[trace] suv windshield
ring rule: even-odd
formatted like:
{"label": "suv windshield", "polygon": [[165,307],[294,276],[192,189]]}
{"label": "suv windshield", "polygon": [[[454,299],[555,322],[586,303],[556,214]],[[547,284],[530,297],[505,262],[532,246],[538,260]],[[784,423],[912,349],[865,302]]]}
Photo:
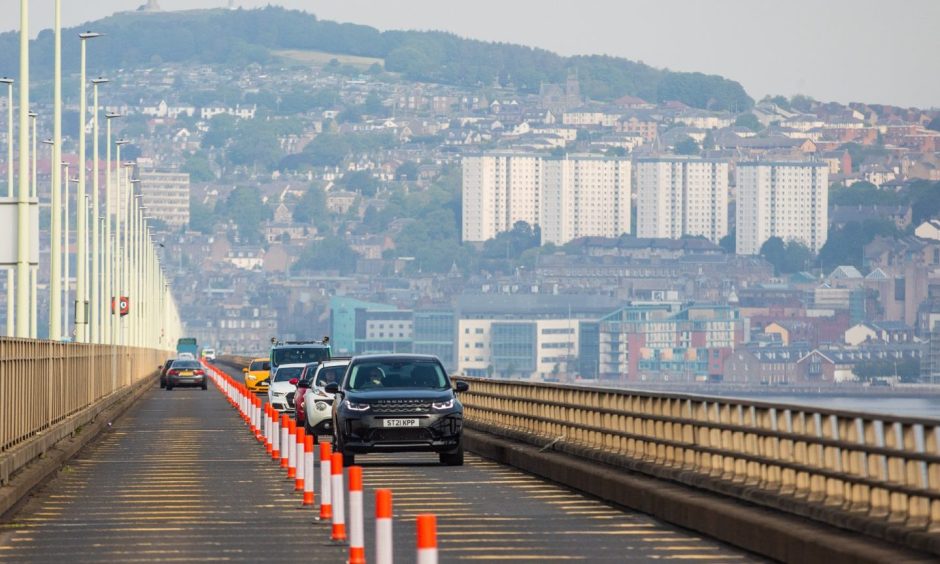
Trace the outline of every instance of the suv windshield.
{"label": "suv windshield", "polygon": [[270,371],[270,362],[266,360],[262,361],[252,361],[249,367],[249,371]]}
{"label": "suv windshield", "polygon": [[353,366],[346,387],[350,390],[384,389],[393,388],[420,388],[443,389],[449,388],[450,384],[444,372],[436,362],[428,361],[404,360],[406,361],[374,362],[362,362]]}
{"label": "suv windshield", "polygon": [[304,367],[284,367],[278,369],[275,374],[274,379],[275,382],[289,381],[294,378],[299,378],[303,371]]}
{"label": "suv windshield", "polygon": [[274,349],[272,354],[274,366],[278,366],[282,364],[305,364],[324,361],[330,359],[330,353],[329,348],[325,347],[283,347]]}
{"label": "suv windshield", "polygon": [[316,376],[316,386],[323,387],[331,383],[340,383],[348,365],[338,365],[340,366],[324,367],[319,370]]}

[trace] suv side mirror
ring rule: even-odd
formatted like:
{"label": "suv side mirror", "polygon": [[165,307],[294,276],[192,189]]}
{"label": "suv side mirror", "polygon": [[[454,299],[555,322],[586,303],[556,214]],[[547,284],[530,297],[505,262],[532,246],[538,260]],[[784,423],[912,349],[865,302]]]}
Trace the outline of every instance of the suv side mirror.
{"label": "suv side mirror", "polygon": [[454,388],[456,393],[465,392],[469,390],[469,385],[467,382],[461,381],[456,382],[456,383]]}
{"label": "suv side mirror", "polygon": [[293,378],[289,380],[289,384],[296,386],[298,384],[299,380],[298,378]]}
{"label": "suv side mirror", "polygon": [[325,393],[334,394],[338,393],[339,389],[339,387],[338,383],[334,382],[327,384],[324,388]]}

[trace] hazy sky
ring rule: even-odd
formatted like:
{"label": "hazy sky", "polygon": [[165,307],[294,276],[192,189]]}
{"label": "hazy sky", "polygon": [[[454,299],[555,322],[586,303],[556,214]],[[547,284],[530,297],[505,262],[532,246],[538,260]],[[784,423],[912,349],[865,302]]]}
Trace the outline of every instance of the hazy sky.
{"label": "hazy sky", "polygon": [[[757,100],[765,94],[808,94],[818,99],[940,107],[940,0],[479,0],[458,2],[447,0],[236,0],[236,6],[251,7],[275,4],[312,11],[321,18],[367,24],[383,29],[430,29],[451,31],[463,36],[543,47],[564,54],[609,54],[639,60],[658,67],[720,74],[739,81]],[[63,23],[72,25],[138,6],[145,0],[63,0]],[[51,25],[53,0],[31,1],[33,31]],[[165,10],[225,6],[226,0],[159,0]],[[18,28],[17,0],[1,0],[0,31]]]}

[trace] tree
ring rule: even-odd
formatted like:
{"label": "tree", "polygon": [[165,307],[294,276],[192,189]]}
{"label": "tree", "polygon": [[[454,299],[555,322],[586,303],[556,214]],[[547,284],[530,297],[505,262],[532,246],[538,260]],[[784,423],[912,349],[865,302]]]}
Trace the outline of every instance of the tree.
{"label": "tree", "polygon": [[732,229],[728,234],[720,239],[719,245],[726,253],[731,254],[736,254],[736,230]]}
{"label": "tree", "polygon": [[678,141],[675,146],[675,152],[679,155],[699,155],[701,149],[698,143],[690,137],[686,136]]}
{"label": "tree", "polygon": [[758,132],[765,128],[754,114],[749,112],[738,116],[735,121],[735,126],[744,127],[751,130],[751,131]]}
{"label": "tree", "polygon": [[231,115],[225,114],[219,114],[210,119],[208,129],[201,142],[202,148],[220,148],[225,147],[227,143],[235,137],[237,130],[237,119]]}
{"label": "tree", "polygon": [[519,258],[528,249],[540,246],[541,240],[541,235],[539,226],[533,227],[524,221],[517,221],[511,230],[500,233],[483,244],[483,258],[514,260]]}
{"label": "tree", "polygon": [[364,196],[369,197],[373,196],[377,193],[379,186],[379,181],[372,175],[370,171],[364,170],[345,173],[339,182],[350,190],[361,193]]}
{"label": "tree", "polygon": [[349,274],[355,271],[357,261],[359,256],[342,237],[330,236],[320,240],[311,242],[303,251],[295,267],[300,270],[317,271],[329,271],[334,270],[344,274]]}
{"label": "tree", "polygon": [[226,154],[229,161],[234,164],[250,167],[259,167],[270,171],[281,159],[281,151],[278,139],[272,127],[266,124],[257,124],[253,122],[243,122],[237,129],[237,134]]}
{"label": "tree", "polygon": [[216,179],[214,172],[212,170],[211,165],[207,157],[202,153],[199,153],[188,156],[184,164],[181,168],[181,171],[189,174],[192,182],[210,182]]}
{"label": "tree", "polygon": [[786,250],[785,245],[782,239],[778,237],[771,237],[764,242],[759,250],[759,254],[773,266],[775,275],[780,275],[784,263]]}
{"label": "tree", "polygon": [[412,161],[408,161],[401,164],[396,170],[395,176],[397,180],[409,180],[414,181],[418,179],[418,165]]}
{"label": "tree", "polygon": [[863,222],[849,222],[840,227],[830,227],[826,242],[820,250],[818,259],[821,266],[827,270],[842,265],[853,265],[859,268],[863,268],[863,254],[864,246],[871,242],[876,236],[895,236],[899,235],[897,228],[891,221],[883,220],[867,220]]}
{"label": "tree", "polygon": [[305,192],[298,203],[293,207],[292,216],[295,222],[303,224],[312,224],[319,227],[327,225],[329,213],[327,206],[326,195],[322,187],[316,184],[311,184]]}
{"label": "tree", "polygon": [[198,199],[191,196],[190,201],[190,212],[189,225],[190,229],[200,232],[207,235],[212,233],[216,220],[216,215],[214,209],[206,205]]}
{"label": "tree", "polygon": [[256,243],[261,241],[261,224],[272,217],[272,211],[263,201],[260,190],[254,186],[238,186],[230,193],[221,210],[217,210],[223,217],[235,222],[240,240],[247,243]]}
{"label": "tree", "polygon": [[912,223],[917,226],[924,221],[940,216],[940,181],[932,184],[924,182],[918,182],[911,185],[912,211]]}
{"label": "tree", "polygon": [[940,131],[940,116],[936,116],[927,124],[926,128],[933,131]]}

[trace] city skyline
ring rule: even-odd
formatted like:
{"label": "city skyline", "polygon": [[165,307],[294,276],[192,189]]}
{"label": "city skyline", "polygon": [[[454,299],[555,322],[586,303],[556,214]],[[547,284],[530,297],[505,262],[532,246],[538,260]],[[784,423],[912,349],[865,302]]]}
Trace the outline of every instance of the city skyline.
{"label": "city skyline", "polygon": [[[398,6],[362,0],[339,3],[316,0],[282,0],[273,4],[315,13],[320,18],[370,25],[383,29],[434,29],[482,40],[518,43],[552,50],[563,55],[606,54],[641,61],[656,67],[721,75],[740,82],[752,97],[759,99],[768,94],[805,94],[824,101],[879,103],[927,108],[940,106],[940,76],[929,72],[918,53],[937,53],[940,40],[931,30],[940,19],[940,6],[928,0],[905,1],[902,17],[903,33],[896,23],[886,26],[885,10],[898,9],[881,0],[834,0],[821,5],[804,0],[788,3],[786,13],[775,9],[779,6],[766,0],[751,1],[737,0],[709,4],[679,0],[634,2],[627,6],[613,6],[590,0],[579,8],[598,17],[571,19],[560,2],[548,4],[525,1],[505,5],[486,0],[469,5],[444,5],[426,0],[414,0],[407,12]],[[63,10],[63,23],[72,26],[144,4],[143,0],[104,0],[91,7],[65,3]],[[163,10],[222,7],[229,3],[223,0],[160,0]],[[33,34],[50,26],[52,3],[31,6]],[[0,20],[0,31],[13,31],[18,24],[18,9],[11,9]],[[513,22],[526,21],[530,10],[539,10],[540,25],[522,27]],[[240,0],[234,4],[248,9],[269,4],[266,0]],[[671,41],[661,30],[672,29],[681,41]],[[500,19],[487,16],[498,8]],[[649,25],[622,25],[639,21]]]}

